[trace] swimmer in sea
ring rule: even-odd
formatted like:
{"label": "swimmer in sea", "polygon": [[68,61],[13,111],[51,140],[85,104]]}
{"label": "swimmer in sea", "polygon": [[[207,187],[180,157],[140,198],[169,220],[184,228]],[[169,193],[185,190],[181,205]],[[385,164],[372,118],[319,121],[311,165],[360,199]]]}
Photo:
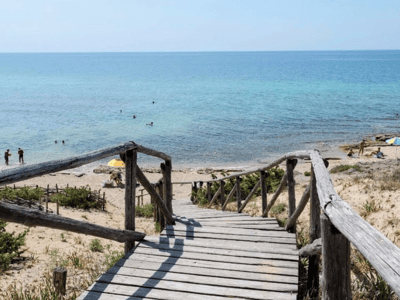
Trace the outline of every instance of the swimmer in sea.
{"label": "swimmer in sea", "polygon": [[65,144],[65,142],[66,141],[62,140],[62,144]]}
{"label": "swimmer in sea", "polygon": [[57,144],[57,140],[55,140],[55,144]]}
{"label": "swimmer in sea", "polygon": [[133,119],[136,119],[136,115],[133,115]]}

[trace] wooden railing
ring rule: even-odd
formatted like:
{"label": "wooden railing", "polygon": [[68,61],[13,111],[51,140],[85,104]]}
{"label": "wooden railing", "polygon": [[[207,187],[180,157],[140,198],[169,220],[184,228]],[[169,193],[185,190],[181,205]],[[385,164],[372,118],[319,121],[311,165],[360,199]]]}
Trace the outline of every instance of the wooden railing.
{"label": "wooden railing", "polygon": [[[400,296],[400,249],[396,246],[380,232],[359,216],[336,192],[327,169],[328,163],[324,161],[317,151],[300,151],[287,154],[265,166],[217,179],[205,181],[196,181],[192,183],[192,192],[196,192],[198,188],[206,184],[206,193],[209,204],[218,203],[217,199],[223,211],[236,192],[237,212],[242,212],[256,191],[261,187],[262,209],[262,216],[267,217],[270,210],[279,196],[287,185],[288,191],[288,218],[286,224],[286,229],[291,232],[296,232],[296,221],[304,209],[308,201],[310,201],[310,244],[303,248],[302,255],[309,256],[308,281],[308,288],[311,298],[317,297],[319,292],[319,274],[320,252],[322,256],[322,282],[321,287],[323,299],[351,299],[350,276],[350,243],[361,252],[397,295]],[[311,159],[311,179],[302,196],[298,205],[296,207],[295,188],[295,183],[293,171],[297,163],[297,159]],[[265,179],[268,174],[268,170],[278,165],[286,160],[286,171],[277,190],[268,203],[267,200],[267,190],[265,184]],[[260,180],[243,202],[240,193],[240,176],[260,172]],[[234,178],[236,183],[225,200],[224,186],[225,181]],[[213,196],[211,193],[211,186],[212,182],[220,182],[219,189]],[[196,197],[192,196],[192,201],[196,203]]]}
{"label": "wooden railing", "polygon": [[[121,242],[125,242],[125,251],[128,252],[134,247],[134,241],[142,240],[146,234],[135,231],[135,203],[136,181],[139,181],[151,196],[154,202],[157,206],[159,212],[165,219],[165,224],[175,224],[174,220],[172,216],[172,194],[171,173],[172,169],[171,158],[167,155],[161,152],[131,142],[124,144],[95,151],[81,156],[66,158],[68,159],[58,160],[11,169],[0,172],[0,186],[11,184],[16,182],[51,173],[78,167],[105,158],[119,154],[124,161],[126,165],[125,204],[125,230],[119,230],[56,215],[48,214],[34,209],[26,208],[0,201],[0,219],[10,222],[21,223],[28,226],[41,226],[72,231],[114,240]],[[162,159],[166,162],[162,164],[163,174],[164,197],[160,196],[137,165],[137,152],[157,157]]]}

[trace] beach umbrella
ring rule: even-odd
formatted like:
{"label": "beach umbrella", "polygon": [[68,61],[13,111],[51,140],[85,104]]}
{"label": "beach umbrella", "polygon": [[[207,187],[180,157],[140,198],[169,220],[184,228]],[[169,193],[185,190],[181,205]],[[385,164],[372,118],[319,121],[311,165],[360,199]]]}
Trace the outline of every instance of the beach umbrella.
{"label": "beach umbrella", "polygon": [[125,167],[125,163],[120,159],[112,159],[112,160],[108,162],[108,166],[117,167]]}
{"label": "beach umbrella", "polygon": [[386,140],[385,142],[389,144],[398,145],[400,145],[400,137],[394,137],[394,138]]}

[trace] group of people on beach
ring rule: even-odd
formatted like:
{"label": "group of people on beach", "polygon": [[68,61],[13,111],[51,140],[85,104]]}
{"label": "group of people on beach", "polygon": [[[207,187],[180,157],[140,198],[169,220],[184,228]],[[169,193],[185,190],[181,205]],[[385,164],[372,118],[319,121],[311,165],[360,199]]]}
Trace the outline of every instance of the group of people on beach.
{"label": "group of people on beach", "polygon": [[[366,147],[366,142],[367,141],[363,140],[362,141],[359,145],[358,149],[359,149],[358,155],[359,157],[364,154],[364,150]],[[383,158],[384,156],[383,152],[382,152],[380,147],[378,147],[377,151],[374,151],[370,154],[372,155],[376,158]],[[350,149],[348,153],[347,152],[347,156],[351,157],[354,155],[353,148],[350,147]]]}
{"label": "group of people on beach", "polygon": [[[24,164],[24,157],[23,159],[24,152],[22,148],[18,148],[18,153],[17,151],[19,158],[19,163]],[[9,157],[10,157],[13,155],[11,154],[9,149],[8,148],[4,154],[5,164],[8,165],[9,165]]]}

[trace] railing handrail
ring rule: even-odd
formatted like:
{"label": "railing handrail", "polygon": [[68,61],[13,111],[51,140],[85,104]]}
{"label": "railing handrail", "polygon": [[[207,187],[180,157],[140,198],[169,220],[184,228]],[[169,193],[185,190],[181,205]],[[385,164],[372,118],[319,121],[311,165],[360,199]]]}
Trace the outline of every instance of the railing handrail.
{"label": "railing handrail", "polygon": [[82,155],[59,160],[55,160],[42,163],[34,164],[6,170],[0,171],[0,186],[17,182],[23,180],[29,179],[34,177],[65,170],[79,167],[101,159],[120,154],[122,152],[134,149],[138,152],[157,157],[167,161],[171,161],[171,157],[163,153],[132,142],[128,142],[120,145],[98,150]]}
{"label": "railing handrail", "polygon": [[318,151],[300,151],[287,154],[262,167],[251,169],[244,172],[237,173],[217,179],[192,181],[197,182],[209,183],[221,181],[270,169],[278,165],[286,160],[299,158],[304,159],[310,159],[315,173],[318,197],[320,207],[330,221],[360,252],[365,257],[388,284],[397,295],[400,296],[400,249],[395,245],[379,231],[359,216],[359,214],[351,208],[349,204],[340,197],[335,190],[328,171],[325,166],[323,160]]}

